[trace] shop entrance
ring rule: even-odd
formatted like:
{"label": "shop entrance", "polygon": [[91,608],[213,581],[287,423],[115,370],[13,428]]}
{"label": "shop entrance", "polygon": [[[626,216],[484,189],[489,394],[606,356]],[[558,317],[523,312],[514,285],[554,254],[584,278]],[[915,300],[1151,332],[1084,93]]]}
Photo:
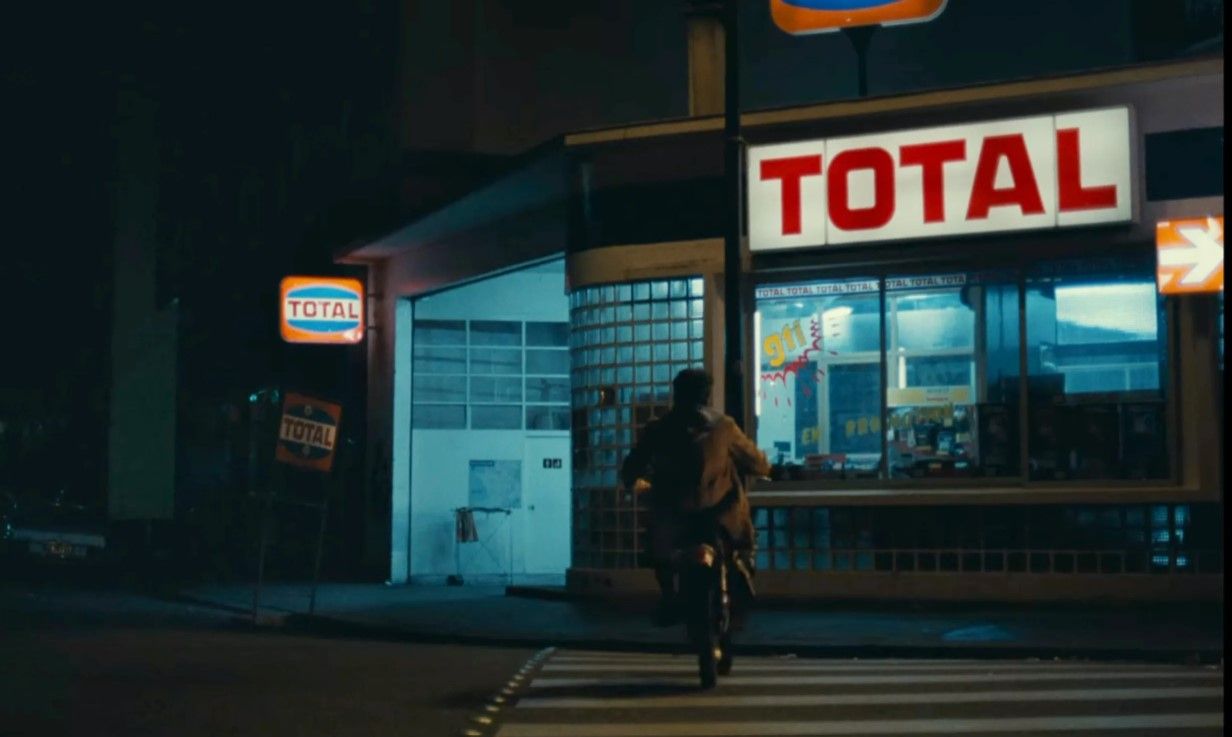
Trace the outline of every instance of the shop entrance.
{"label": "shop entrance", "polygon": [[467,584],[517,581],[560,582],[570,562],[569,395],[568,303],[565,295],[563,259],[556,259],[420,298],[414,303],[411,341],[411,396],[410,573],[412,580],[432,584],[456,575]]}

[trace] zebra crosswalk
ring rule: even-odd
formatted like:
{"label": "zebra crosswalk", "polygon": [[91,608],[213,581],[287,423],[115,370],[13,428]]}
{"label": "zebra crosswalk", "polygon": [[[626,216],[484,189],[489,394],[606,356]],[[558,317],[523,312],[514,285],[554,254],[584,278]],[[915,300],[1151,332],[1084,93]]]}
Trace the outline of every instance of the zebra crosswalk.
{"label": "zebra crosswalk", "polygon": [[766,657],[737,659],[733,673],[711,691],[698,690],[695,659],[687,655],[552,651],[526,678],[499,718],[495,737],[769,737],[833,735],[1222,735],[1223,715],[1223,667],[1024,660],[825,660]]}

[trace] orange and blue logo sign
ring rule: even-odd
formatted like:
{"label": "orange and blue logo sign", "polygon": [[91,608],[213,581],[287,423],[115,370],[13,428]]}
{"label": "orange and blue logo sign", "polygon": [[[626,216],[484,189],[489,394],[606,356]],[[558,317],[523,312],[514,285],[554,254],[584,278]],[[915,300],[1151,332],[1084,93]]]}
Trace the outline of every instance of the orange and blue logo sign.
{"label": "orange and blue logo sign", "polygon": [[947,0],[770,0],[772,17],[775,23],[781,30],[794,35],[821,33],[838,30],[847,27],[875,25],[892,25],[925,22],[935,18],[944,10]]}
{"label": "orange and blue logo sign", "polygon": [[342,409],[341,405],[299,394],[288,392],[284,400],[275,455],[277,461],[307,469],[327,472],[331,470],[337,444]]}
{"label": "orange and blue logo sign", "polygon": [[294,343],[337,344],[354,344],[362,341],[364,329],[364,291],[361,283],[354,279],[319,277],[289,276],[282,280],[280,288],[280,329],[283,340]]}

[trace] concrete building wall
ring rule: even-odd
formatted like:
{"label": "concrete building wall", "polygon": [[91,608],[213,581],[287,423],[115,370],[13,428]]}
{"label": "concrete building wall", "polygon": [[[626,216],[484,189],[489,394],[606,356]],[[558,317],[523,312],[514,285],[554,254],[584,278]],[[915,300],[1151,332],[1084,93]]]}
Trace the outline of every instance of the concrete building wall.
{"label": "concrete building wall", "polygon": [[[543,475],[541,462],[543,457],[569,458],[569,431],[485,430],[434,430],[411,428],[409,504],[395,497],[395,507],[409,510],[410,538],[410,578],[435,582],[461,568],[464,575],[563,574],[569,563],[569,471],[567,467]],[[564,268],[561,260],[549,264],[486,279],[424,297],[414,301],[414,320],[486,320],[568,322],[568,303],[564,291]],[[480,541],[457,548],[454,509],[471,505],[469,494],[470,461],[519,461],[521,465],[521,499],[511,514],[474,515]],[[405,344],[398,346],[399,361],[411,352]]]}
{"label": "concrete building wall", "polygon": [[512,2],[505,0],[403,0],[399,132],[404,148],[448,149],[512,155],[569,130],[687,114],[684,3],[655,0],[604,0]]}
{"label": "concrete building wall", "polygon": [[119,92],[119,173],[117,186],[111,367],[111,412],[109,430],[109,466],[108,499],[109,517],[113,520],[170,519],[174,514],[175,480],[177,313],[175,301],[162,310],[156,306],[156,223],[158,164],[155,104],[127,83]]}

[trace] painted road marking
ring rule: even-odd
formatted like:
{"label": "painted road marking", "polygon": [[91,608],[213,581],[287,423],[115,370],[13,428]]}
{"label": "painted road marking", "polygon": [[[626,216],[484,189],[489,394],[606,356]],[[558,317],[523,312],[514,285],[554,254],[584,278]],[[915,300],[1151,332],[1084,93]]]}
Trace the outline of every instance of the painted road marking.
{"label": "painted road marking", "polygon": [[528,698],[518,701],[518,709],[583,709],[672,708],[803,707],[828,706],[980,703],[1001,702],[1156,700],[1187,698],[1217,698],[1223,696],[1223,686],[1213,687],[1068,689],[1063,690],[1011,691],[956,691],[909,693],[820,694],[760,695],[739,694],[717,695],[669,695],[654,697],[550,698]]}
{"label": "painted road marking", "polygon": [[[971,664],[965,665],[945,664],[897,665],[891,666],[868,664],[822,663],[802,662],[795,664],[752,662],[743,659],[740,663],[740,671],[765,673],[782,672],[795,672],[818,673],[822,672],[855,673],[891,670],[895,672],[914,671],[926,672],[953,671],[991,672],[1061,670],[1128,672],[1156,670],[1158,666],[1142,665],[1126,666],[1091,663],[1057,663],[1047,662]],[[696,663],[691,660],[676,662],[585,662],[549,663],[543,666],[542,671],[560,673],[577,673],[617,671],[655,673],[693,673],[696,669]]]}
{"label": "painted road marking", "polygon": [[[1106,680],[1181,679],[1221,679],[1223,674],[1213,672],[1153,670],[1132,672],[1109,671],[1070,673],[1044,673],[1028,672],[1008,674],[941,674],[893,675],[889,674],[867,675],[806,675],[751,677],[733,676],[722,679],[722,685],[739,686],[805,686],[880,685],[1049,681],[1083,681],[1097,677]],[[618,679],[552,677],[533,679],[529,688],[570,688],[606,685],[634,686],[647,683],[645,679],[622,678]],[[696,682],[696,678],[670,676],[657,678],[655,682],[690,684]]]}
{"label": "painted road marking", "polygon": [[690,722],[559,724],[507,724],[497,732],[497,737],[637,737],[643,735],[667,737],[807,737],[831,735],[908,734],[987,734],[1034,730],[1057,732],[1144,729],[1222,728],[1223,713],[1184,713],[1180,714],[1142,714],[1095,716],[1063,716],[963,719],[842,720],[772,722]]}
{"label": "painted road marking", "polygon": [[[1148,664],[1021,660],[818,660],[787,658],[746,658],[736,664],[740,675],[720,679],[719,692],[696,690],[696,667],[691,655],[567,651],[542,658],[541,667],[520,683],[520,697],[507,711],[494,737],[745,737],[898,734],[972,734],[1102,732],[1136,730],[1167,734],[1183,729],[1199,729],[1215,735],[1222,727],[1222,668]],[[705,722],[691,721],[679,709],[706,709]],[[786,709],[814,709],[802,719],[784,719]],[[885,707],[907,707],[899,718],[887,718]],[[909,687],[947,684],[955,687],[941,692]],[[828,712],[851,707],[870,707],[867,712]],[[986,716],[990,705],[1004,704],[995,717]],[[1147,713],[1152,709],[1180,709],[1179,713]],[[747,693],[749,686],[778,692]],[[965,706],[984,712],[964,717]],[[1075,710],[1088,713],[1066,714],[1048,713]]]}

